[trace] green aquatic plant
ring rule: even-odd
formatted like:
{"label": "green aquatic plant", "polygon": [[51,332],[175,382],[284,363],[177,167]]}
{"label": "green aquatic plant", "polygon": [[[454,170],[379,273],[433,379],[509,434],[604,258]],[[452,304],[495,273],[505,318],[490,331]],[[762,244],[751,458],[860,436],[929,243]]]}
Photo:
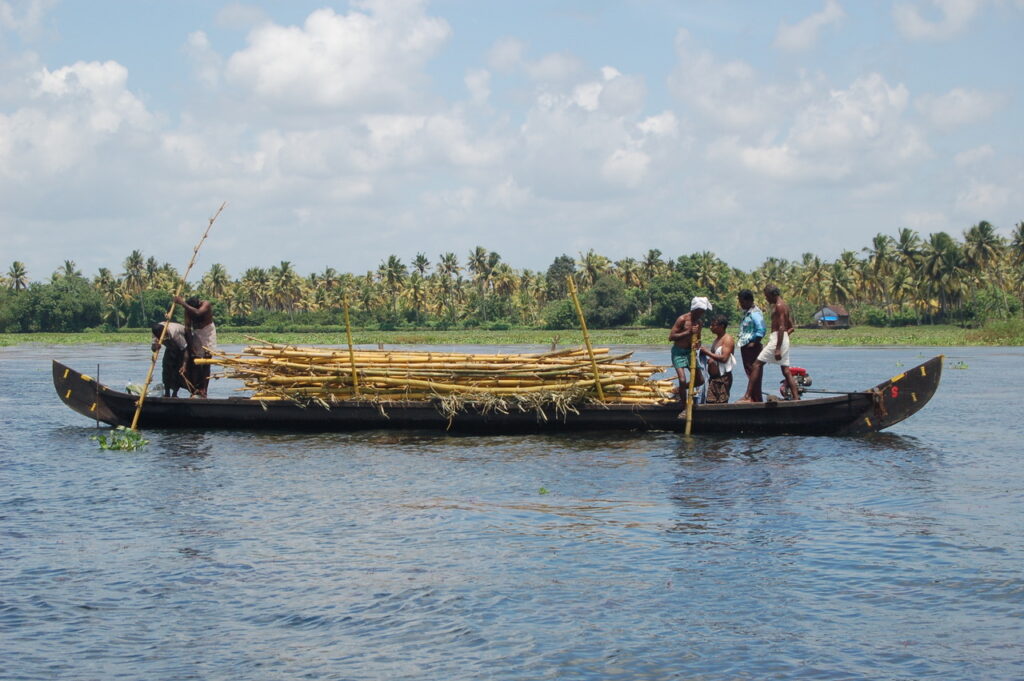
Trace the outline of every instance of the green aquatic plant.
{"label": "green aquatic plant", "polygon": [[110,431],[109,436],[105,435],[97,435],[90,438],[98,442],[100,448],[106,450],[129,451],[134,451],[146,445],[149,441],[143,438],[140,432],[135,430],[129,429],[122,426],[118,426]]}
{"label": "green aquatic plant", "polygon": [[549,490],[545,487],[541,487],[537,493],[541,495],[545,495],[549,494]]}
{"label": "green aquatic plant", "polygon": [[958,361],[958,362],[947,365],[949,369],[962,370],[966,370],[970,367],[966,362],[962,361]]}

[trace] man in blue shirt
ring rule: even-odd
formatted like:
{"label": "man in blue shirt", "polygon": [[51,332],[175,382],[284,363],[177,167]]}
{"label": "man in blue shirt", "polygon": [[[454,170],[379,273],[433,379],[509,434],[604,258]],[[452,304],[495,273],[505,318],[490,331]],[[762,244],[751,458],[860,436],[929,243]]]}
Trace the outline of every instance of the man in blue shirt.
{"label": "man in blue shirt", "polygon": [[[749,379],[755,361],[763,348],[761,340],[766,335],[766,329],[763,313],[755,304],[753,291],[744,288],[738,295],[739,306],[745,311],[740,322],[739,336],[736,343],[739,348],[745,372]],[[757,385],[750,384],[747,392],[751,401],[758,402],[763,401],[760,376],[758,376]]]}

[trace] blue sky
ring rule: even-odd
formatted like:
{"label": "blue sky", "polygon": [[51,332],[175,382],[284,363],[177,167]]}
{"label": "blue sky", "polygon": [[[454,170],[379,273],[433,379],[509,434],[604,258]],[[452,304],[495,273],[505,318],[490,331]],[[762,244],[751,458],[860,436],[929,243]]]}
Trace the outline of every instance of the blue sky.
{"label": "blue sky", "polygon": [[874,234],[910,227],[924,234],[944,230],[956,235],[984,219],[1006,234],[1024,217],[1024,137],[1021,133],[1024,0],[796,0],[784,3],[696,0],[600,1],[365,0],[358,2],[286,2],[0,0],[0,262],[25,261],[32,279],[43,279],[69,258],[91,276],[101,266],[117,268],[133,248],[183,268],[208,218],[224,200],[229,202],[201,255],[199,272],[220,261],[234,277],[250,266],[290,261],[300,271],[370,271],[392,252],[409,262],[416,253],[465,255],[477,244],[497,251],[515,268],[545,269],[557,255],[596,251],[617,260],[659,249],[668,257],[710,249],[733,266],[751,270],[769,256],[797,259],[808,250],[830,259],[867,245]]}

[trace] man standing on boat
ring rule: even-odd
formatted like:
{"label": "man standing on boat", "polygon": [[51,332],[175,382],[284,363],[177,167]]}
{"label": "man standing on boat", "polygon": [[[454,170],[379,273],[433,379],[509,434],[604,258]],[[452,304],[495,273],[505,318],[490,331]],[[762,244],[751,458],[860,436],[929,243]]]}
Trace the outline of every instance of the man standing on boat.
{"label": "man standing on boat", "polygon": [[[160,349],[159,340],[163,334],[164,355],[162,361],[162,379],[164,391],[164,397],[178,397],[178,391],[182,388],[189,389],[185,376],[187,369],[187,352],[188,344],[186,331],[184,326],[176,322],[163,322],[152,325],[151,329],[154,339],[150,349],[155,353]],[[167,328],[166,333],[163,328],[166,323]]]}
{"label": "man standing on boat", "polygon": [[738,402],[753,402],[752,388],[756,384],[760,393],[761,379],[764,365],[770,363],[778,364],[790,391],[791,399],[799,400],[799,390],[794,377],[790,371],[790,336],[794,330],[790,306],[783,300],[779,287],[770,283],[763,291],[771,307],[771,331],[767,344],[754,362],[749,379],[747,392]]}
{"label": "man standing on boat", "polygon": [[211,302],[207,301],[202,301],[197,297],[191,297],[187,300],[179,296],[175,296],[174,300],[176,304],[181,305],[185,311],[185,328],[191,333],[190,344],[190,376],[194,385],[195,395],[206,399],[210,375],[210,365],[196,365],[193,361],[197,358],[211,358],[211,351],[216,349],[217,340]]}
{"label": "man standing on boat", "polygon": [[733,371],[737,363],[734,352],[735,342],[732,336],[726,332],[727,324],[727,318],[723,315],[718,315],[711,320],[709,327],[716,337],[712,344],[710,349],[702,346],[699,353],[707,358],[707,367],[709,375],[706,403],[711,404],[721,404],[728,403],[733,379]]}
{"label": "man standing on boat", "polygon": [[703,375],[699,368],[690,366],[691,348],[694,336],[699,336],[704,313],[712,309],[712,305],[706,297],[694,297],[691,302],[691,312],[679,316],[673,326],[668,337],[669,341],[673,343],[671,350],[671,359],[679,380],[679,395],[685,403],[689,382],[686,373],[686,368],[694,373],[694,388],[704,385]]}
{"label": "man standing on boat", "polygon": [[[744,288],[738,295],[738,302],[740,307],[744,312],[740,324],[740,329],[737,344],[745,372],[749,379],[751,375],[754,363],[763,348],[762,339],[766,333],[764,315],[760,309],[755,303],[753,291]],[[760,377],[755,385],[751,385],[747,391],[752,402],[759,402],[763,400]]]}

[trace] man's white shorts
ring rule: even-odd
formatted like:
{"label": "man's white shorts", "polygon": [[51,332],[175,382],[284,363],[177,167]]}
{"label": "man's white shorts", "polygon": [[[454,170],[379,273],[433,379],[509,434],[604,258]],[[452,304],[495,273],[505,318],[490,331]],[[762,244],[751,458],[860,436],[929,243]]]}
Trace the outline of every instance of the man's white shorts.
{"label": "man's white shorts", "polygon": [[778,337],[778,332],[771,332],[768,337],[768,342],[762,350],[757,359],[764,364],[777,364],[783,367],[790,367],[790,347],[789,334],[783,333],[781,352],[781,359],[776,361],[775,356]]}

